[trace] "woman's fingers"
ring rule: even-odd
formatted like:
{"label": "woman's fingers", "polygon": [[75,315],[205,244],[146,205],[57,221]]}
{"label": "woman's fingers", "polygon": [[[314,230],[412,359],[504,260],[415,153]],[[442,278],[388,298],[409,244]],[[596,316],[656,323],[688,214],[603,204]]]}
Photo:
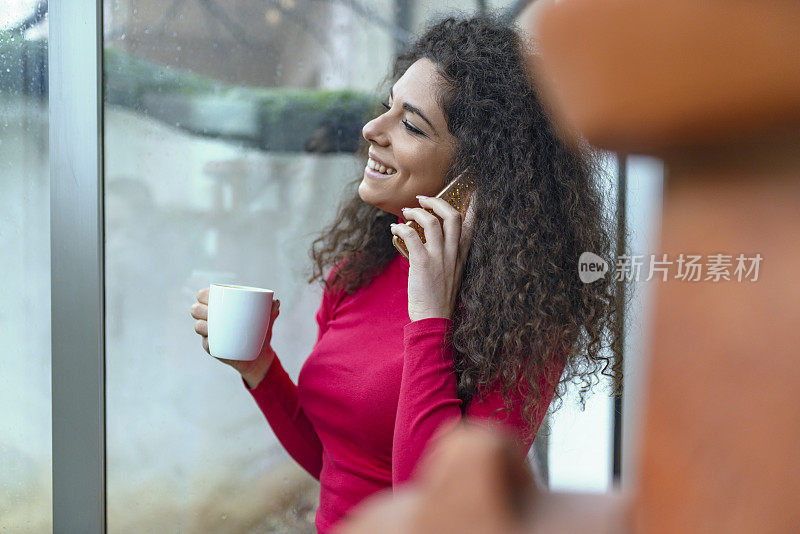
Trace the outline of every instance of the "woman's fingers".
{"label": "woman's fingers", "polygon": [[198,292],[197,297],[198,302],[195,303],[191,306],[190,311],[191,316],[197,320],[194,327],[197,333],[203,336],[207,336],[207,326],[208,298],[209,288],[204,288]]}
{"label": "woman's fingers", "polygon": [[198,302],[193,304],[190,309],[191,316],[197,319],[207,320],[208,305],[202,304]]}
{"label": "woman's fingers", "polygon": [[456,260],[458,252],[458,246],[461,238],[462,226],[461,214],[452,205],[442,198],[428,197],[419,199],[421,206],[433,209],[435,214],[442,218],[441,230],[444,236],[439,238],[443,245],[443,249],[442,253],[446,265],[452,265]]}
{"label": "woman's fingers", "polygon": [[208,325],[207,321],[203,320],[199,320],[195,322],[195,326],[194,328],[196,332],[201,335],[207,337],[208,335]]}
{"label": "woman's fingers", "polygon": [[[409,252],[409,259],[414,258],[414,261],[418,261],[422,260],[427,261],[427,255],[426,250],[417,232],[405,224],[400,224],[394,223],[390,229],[392,233],[400,238],[402,238]],[[426,237],[426,242],[430,239]]]}
{"label": "woman's fingers", "polygon": [[197,319],[194,326],[195,332],[201,335],[201,343],[205,351],[210,354],[208,339],[208,326],[207,322],[208,302],[208,298],[210,287],[207,287],[202,289],[198,292],[196,297],[198,302],[194,303],[190,309],[190,313],[193,318]]}
{"label": "woman's fingers", "polygon": [[436,250],[441,246],[442,238],[442,225],[437,217],[425,209],[422,209],[425,207],[432,209],[429,205],[422,208],[409,208],[403,210],[403,218],[414,221],[422,227],[425,235],[425,247],[432,251]]}
{"label": "woman's fingers", "polygon": [[277,298],[272,304],[271,315],[270,323],[267,331],[265,343],[270,343],[272,335],[273,327],[276,319],[279,314],[280,308],[280,302]]}
{"label": "woman's fingers", "polygon": [[198,302],[199,302],[206,305],[208,304],[208,299],[210,290],[210,286],[202,289],[198,292],[197,297]]}

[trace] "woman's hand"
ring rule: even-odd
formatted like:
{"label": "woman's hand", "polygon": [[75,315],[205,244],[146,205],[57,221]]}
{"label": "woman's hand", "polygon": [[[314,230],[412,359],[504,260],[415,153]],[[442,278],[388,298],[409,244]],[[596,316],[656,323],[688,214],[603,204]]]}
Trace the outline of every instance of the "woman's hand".
{"label": "woman's hand", "polygon": [[[416,231],[404,224],[392,224],[391,229],[392,233],[403,239],[409,253],[408,307],[411,321],[436,317],[451,318],[460,285],[464,262],[471,243],[474,215],[474,209],[470,198],[463,224],[461,214],[444,199],[418,195],[421,208],[403,208],[403,216],[404,220],[414,220],[423,227],[426,243],[422,242]],[[437,217],[422,208],[430,208],[443,220],[442,224]]]}
{"label": "woman's hand", "polygon": [[[266,374],[274,358],[275,354],[271,346],[272,331],[276,319],[279,314],[280,301],[276,298],[272,303],[270,322],[268,329],[261,351],[256,359],[252,361],[245,361],[216,358],[220,361],[236,369],[243,377],[253,390]],[[201,343],[205,351],[209,353],[207,315],[208,317],[208,299],[210,288],[204,288],[197,293],[197,302],[190,307],[190,314],[196,319],[195,330],[201,337]]]}

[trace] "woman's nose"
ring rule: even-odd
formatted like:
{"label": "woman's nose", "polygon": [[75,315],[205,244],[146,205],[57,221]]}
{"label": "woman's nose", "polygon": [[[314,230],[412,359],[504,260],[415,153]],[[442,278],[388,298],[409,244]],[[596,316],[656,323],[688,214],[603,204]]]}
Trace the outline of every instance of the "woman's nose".
{"label": "woman's nose", "polygon": [[367,122],[362,129],[362,134],[365,139],[371,143],[374,143],[385,147],[388,143],[388,138],[386,134],[382,119],[383,115],[381,115]]}

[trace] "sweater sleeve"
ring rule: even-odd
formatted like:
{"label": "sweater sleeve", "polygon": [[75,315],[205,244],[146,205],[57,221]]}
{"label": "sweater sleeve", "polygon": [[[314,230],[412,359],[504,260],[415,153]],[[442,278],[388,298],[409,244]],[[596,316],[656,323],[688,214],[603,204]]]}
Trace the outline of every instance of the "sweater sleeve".
{"label": "sweater sleeve", "polygon": [[280,442],[293,459],[315,478],[319,479],[322,466],[322,446],[312,424],[303,411],[298,400],[297,387],[285,371],[276,355],[267,373],[255,389],[250,389],[242,377],[245,387],[251,394]]}
{"label": "sweater sleeve", "polygon": [[[264,377],[254,389],[250,389],[242,376],[242,382],[266,418],[275,435],[286,450],[301,466],[315,478],[319,479],[322,466],[322,444],[311,422],[304,412],[298,397],[298,388],[283,368],[277,354]],[[323,294],[322,302],[316,314],[318,328],[317,343],[327,330],[328,322],[332,314],[333,298],[327,288]],[[335,267],[330,276],[332,277]]]}
{"label": "sweater sleeve", "polygon": [[[393,440],[392,475],[394,485],[402,483],[413,477],[417,466],[428,444],[437,436],[453,428],[465,417],[469,422],[488,426],[496,421],[517,438],[517,442],[522,445],[522,453],[527,454],[533,442],[527,436],[528,427],[522,415],[523,395],[517,392],[517,388],[507,392],[512,402],[511,410],[507,410],[499,385],[490,391],[481,400],[476,396],[468,405],[462,416],[462,402],[457,396],[457,385],[454,364],[454,354],[450,341],[452,333],[452,320],[448,318],[427,318],[405,324],[403,334],[404,348],[402,377]],[[559,367],[540,381],[542,396],[536,411],[534,424],[538,428],[546,412],[561,373]],[[521,389],[527,390],[521,381]]]}

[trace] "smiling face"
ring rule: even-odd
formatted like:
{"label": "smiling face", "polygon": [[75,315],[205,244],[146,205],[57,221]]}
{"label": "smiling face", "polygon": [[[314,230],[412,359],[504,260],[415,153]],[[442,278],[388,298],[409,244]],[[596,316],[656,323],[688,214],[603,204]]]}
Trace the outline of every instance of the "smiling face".
{"label": "smiling face", "polygon": [[[426,57],[413,63],[397,81],[391,90],[388,101],[384,103],[385,112],[367,123],[362,130],[363,137],[370,143],[369,152],[371,161],[367,162],[363,179],[358,189],[361,199],[385,211],[400,216],[402,207],[419,207],[415,194],[434,196],[442,189],[445,176],[451,163],[455,146],[455,138],[449,133],[443,112],[435,98],[442,80],[433,62]],[[377,170],[373,170],[373,161],[379,164]],[[385,167],[381,172],[380,163]]]}

